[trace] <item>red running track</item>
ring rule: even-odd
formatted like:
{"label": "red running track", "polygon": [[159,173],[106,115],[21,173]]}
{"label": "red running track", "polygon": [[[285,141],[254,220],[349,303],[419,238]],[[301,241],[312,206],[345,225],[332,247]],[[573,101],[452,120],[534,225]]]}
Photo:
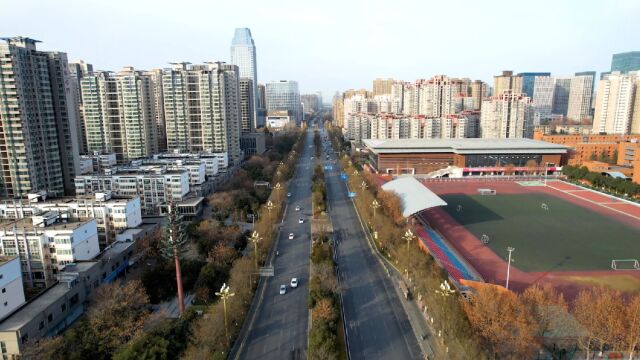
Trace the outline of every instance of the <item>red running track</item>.
{"label": "red running track", "polygon": [[[441,208],[433,208],[422,213],[424,216],[449,242],[483,277],[488,282],[505,286],[506,281],[506,272],[507,262],[495,253],[488,247],[482,244],[479,239]],[[426,182],[425,186],[439,195],[450,194],[477,194],[477,188],[488,188],[495,189],[498,193],[516,194],[538,192],[557,197],[606,216],[610,216],[618,221],[640,229],[640,221],[607,207],[570,194],[567,190],[575,189],[574,185],[563,183],[557,187],[525,187],[513,182],[462,181],[464,182]],[[581,285],[566,280],[561,277],[569,275],[588,276],[619,275],[626,274],[640,276],[638,271],[615,271],[610,270],[600,271],[542,272],[524,272],[513,266],[511,267],[509,288],[516,291],[522,291],[531,285],[537,283],[551,283],[564,293],[567,298],[573,298],[581,288]],[[635,206],[622,202],[619,206],[624,205]]]}

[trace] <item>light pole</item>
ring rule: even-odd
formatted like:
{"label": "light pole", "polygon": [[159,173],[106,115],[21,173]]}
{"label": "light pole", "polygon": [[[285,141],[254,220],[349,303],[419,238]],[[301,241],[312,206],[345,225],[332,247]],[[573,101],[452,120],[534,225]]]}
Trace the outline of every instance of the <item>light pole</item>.
{"label": "light pole", "polygon": [[282,187],[280,183],[278,183],[280,182],[276,183],[275,187],[274,187],[277,193],[278,198],[279,196],[279,195],[281,188]]}
{"label": "light pole", "polygon": [[506,280],[506,286],[505,286],[508,291],[509,288],[510,268],[510,267],[512,260],[512,252],[516,249],[512,247],[508,247],[507,250],[509,254],[508,255],[507,275]]}
{"label": "light pole", "polygon": [[226,342],[229,342],[228,329],[227,311],[226,302],[227,300],[235,295],[234,293],[230,293],[230,289],[229,286],[224,283],[221,288],[220,291],[215,293],[215,295],[220,297],[223,301],[224,316],[225,328]]}
{"label": "light pole", "polygon": [[376,221],[376,211],[381,205],[376,201],[378,200],[374,199],[371,204],[371,208],[373,209],[373,222],[374,236],[377,240]]}
{"label": "light pole", "polygon": [[261,237],[260,238],[259,234],[257,231],[253,231],[253,232],[250,238],[251,241],[254,245],[254,257],[256,268],[258,267],[258,251],[257,249],[259,241],[260,243]]}
{"label": "light pole", "polygon": [[269,213],[269,223],[273,222],[272,221],[271,215],[271,211],[274,207],[274,206],[271,200],[269,200],[266,206]]}
{"label": "light pole", "polygon": [[[451,295],[455,293],[455,290],[452,289],[447,281],[448,280],[443,280],[443,281],[440,285],[439,289],[440,290],[436,289],[435,292],[443,297],[442,307],[443,309],[442,313],[443,313],[442,329],[444,330],[444,327],[446,323],[445,314],[446,316],[445,300]],[[440,331],[439,333],[439,337],[441,335]]]}
{"label": "light pole", "polygon": [[413,240],[414,236],[411,230],[409,229],[408,228],[404,235],[404,238],[407,242],[407,250],[409,250],[410,242]]}
{"label": "light pole", "polygon": [[547,186],[548,167],[549,164],[551,164],[553,163],[545,162],[545,172],[544,185]]}

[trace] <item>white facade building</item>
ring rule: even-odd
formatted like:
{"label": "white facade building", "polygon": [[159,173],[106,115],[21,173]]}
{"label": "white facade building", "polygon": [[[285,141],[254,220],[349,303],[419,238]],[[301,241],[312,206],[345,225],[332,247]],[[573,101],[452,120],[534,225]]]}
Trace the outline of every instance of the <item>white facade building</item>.
{"label": "white facade building", "polygon": [[571,79],[570,90],[567,113],[567,118],[577,121],[580,121],[586,119],[591,119],[591,109],[595,72],[586,72],[581,75],[577,74]]}
{"label": "white facade building", "polygon": [[593,122],[593,133],[620,134],[638,133],[640,130],[640,115],[634,119],[634,100],[638,98],[636,94],[640,85],[640,72],[630,72],[626,75],[619,72],[612,72],[603,79],[599,81],[596,99],[595,110]]}
{"label": "white facade building", "polygon": [[20,258],[17,256],[2,256],[0,260],[0,319],[3,319],[21,305],[25,303],[25,296],[21,268]]}
{"label": "white facade building", "polygon": [[96,219],[72,222],[61,222],[59,214],[45,213],[31,218],[13,221],[2,225],[0,229],[0,254],[4,256],[20,256],[23,281],[28,287],[36,287],[43,288],[48,287],[55,282],[55,274],[67,264],[82,260],[91,260],[100,253]]}
{"label": "white facade building", "polygon": [[536,76],[534,84],[533,92],[532,105],[534,114],[533,125],[539,125],[543,121],[550,119],[552,114],[555,85],[555,78],[548,76]]}
{"label": "white facade building", "polygon": [[96,193],[93,197],[82,197],[57,198],[39,201],[7,200],[0,202],[0,219],[7,220],[14,220],[28,218],[32,216],[47,213],[59,214],[60,218],[74,221],[95,219],[101,248],[104,248],[115,240],[116,234],[126,229],[138,227],[142,222],[142,213],[140,197],[114,198],[108,193]]}
{"label": "white facade building", "polygon": [[189,172],[185,170],[168,170],[163,167],[156,167],[150,170],[144,168],[121,171],[114,169],[107,169],[104,174],[96,174],[77,176],[75,181],[76,187],[76,195],[81,196],[87,196],[99,193],[110,192],[115,196],[140,197],[143,214],[158,214],[160,210],[159,206],[168,202],[178,202],[184,200],[189,192]]}

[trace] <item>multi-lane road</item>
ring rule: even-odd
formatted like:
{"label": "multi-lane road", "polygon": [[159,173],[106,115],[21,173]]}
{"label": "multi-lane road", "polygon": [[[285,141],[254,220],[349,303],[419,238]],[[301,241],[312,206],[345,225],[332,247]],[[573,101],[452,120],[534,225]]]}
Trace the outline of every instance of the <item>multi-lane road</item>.
{"label": "multi-lane road", "polygon": [[[338,265],[343,303],[344,317],[350,355],[350,359],[422,359],[421,351],[413,332],[408,318],[394,289],[395,284],[384,272],[378,260],[367,243],[364,232],[351,201],[348,197],[348,192],[345,182],[341,179],[338,165],[331,154],[330,164],[334,164],[332,170],[325,172],[330,212],[335,237],[338,241]],[[331,144],[325,141],[325,152],[332,153]]]}
{"label": "multi-lane road", "polygon": [[[314,149],[309,146],[313,144],[313,130],[308,130],[302,152],[296,167],[295,173],[288,186],[288,192],[292,195],[287,198],[286,208],[278,235],[276,246],[279,255],[273,257],[274,277],[265,278],[265,290],[263,294],[257,291],[258,301],[254,319],[249,316],[250,326],[245,339],[239,339],[240,343],[232,357],[239,359],[259,359],[263,360],[300,359],[306,358],[308,324],[308,288],[311,240],[310,235],[311,197],[311,188],[313,164]],[[298,287],[294,289],[289,286],[293,277],[298,279]],[[287,294],[279,295],[280,285],[287,285]],[[294,240],[288,240],[289,233],[294,233]],[[300,212],[295,210],[296,206],[301,206]],[[303,224],[298,223],[300,218],[304,220]]]}
{"label": "multi-lane road", "polygon": [[[311,186],[314,162],[313,131],[310,127],[306,134],[306,140],[288,191],[292,194],[288,199],[276,245],[279,256],[273,256],[274,276],[264,280],[264,291],[258,288],[253,311],[248,317],[247,330],[231,352],[231,359],[301,359],[306,358],[308,328],[309,324],[308,294],[310,242]],[[330,154],[330,159],[323,164],[333,164],[333,169],[325,171],[329,209],[337,245],[338,264],[345,322],[350,359],[422,359],[418,344],[391,279],[387,277],[369,246],[351,201],[348,197],[345,182],[339,178],[339,170],[334,156]],[[322,160],[325,160],[325,153],[332,154],[329,142],[325,142]],[[289,285],[292,277],[298,278],[299,286],[293,290]],[[280,285],[287,285],[287,293],[280,296],[279,291]],[[294,240],[288,240],[288,234],[294,232]],[[302,211],[296,211],[295,206],[300,206]],[[304,218],[304,224],[299,223],[300,218]]]}

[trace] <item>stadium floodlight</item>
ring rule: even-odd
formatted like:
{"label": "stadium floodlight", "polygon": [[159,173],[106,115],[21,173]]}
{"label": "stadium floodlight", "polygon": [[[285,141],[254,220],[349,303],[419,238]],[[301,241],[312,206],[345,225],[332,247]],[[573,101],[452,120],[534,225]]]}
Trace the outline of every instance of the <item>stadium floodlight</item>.
{"label": "stadium floodlight", "polygon": [[508,247],[507,250],[509,254],[508,256],[507,273],[506,282],[506,286],[505,286],[508,291],[509,288],[510,268],[510,267],[512,260],[512,252],[516,249],[512,247]]}

